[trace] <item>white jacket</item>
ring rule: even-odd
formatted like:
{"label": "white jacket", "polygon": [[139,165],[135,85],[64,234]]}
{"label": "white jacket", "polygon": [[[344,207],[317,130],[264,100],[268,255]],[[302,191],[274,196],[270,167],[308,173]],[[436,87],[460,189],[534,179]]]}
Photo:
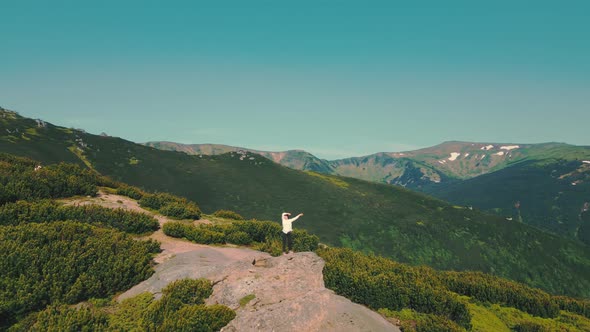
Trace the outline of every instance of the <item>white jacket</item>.
{"label": "white jacket", "polygon": [[282,213],[282,220],[283,232],[286,234],[292,231],[292,223],[300,217],[300,215],[297,216],[291,219],[288,219],[287,215],[289,214],[287,213]]}

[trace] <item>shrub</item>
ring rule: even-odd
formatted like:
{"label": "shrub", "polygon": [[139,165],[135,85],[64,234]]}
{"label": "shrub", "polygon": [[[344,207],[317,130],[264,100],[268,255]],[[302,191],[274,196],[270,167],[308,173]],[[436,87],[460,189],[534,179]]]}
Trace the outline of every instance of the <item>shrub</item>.
{"label": "shrub", "polygon": [[380,309],[379,313],[387,317],[399,319],[400,323],[400,329],[404,332],[461,332],[466,330],[454,322],[444,317],[431,314],[423,314],[410,309],[406,309],[399,311],[394,311],[387,309]]}
{"label": "shrub", "polygon": [[126,185],[121,185],[116,189],[116,194],[125,196],[129,197],[133,199],[140,200],[144,195],[144,193],[139,189],[138,188]]}
{"label": "shrub", "polygon": [[[146,311],[144,318],[144,329],[148,330],[169,331],[217,331],[235,317],[235,313],[230,309],[224,306],[219,305],[211,306],[203,306],[204,300],[210,296],[212,292],[212,287],[211,282],[205,279],[184,279],[173,282],[162,290],[163,295],[161,299],[150,304]],[[210,329],[205,329],[208,325]]]}
{"label": "shrub", "polygon": [[233,244],[240,245],[248,245],[252,243],[252,238],[246,232],[240,231],[236,231],[238,232],[233,232],[228,234],[226,237],[226,241]]}
{"label": "shrub", "polygon": [[169,203],[160,208],[159,212],[164,215],[178,219],[199,219],[201,215],[200,209],[193,203],[184,203],[172,202],[174,203]]}
{"label": "shrub", "polygon": [[463,327],[469,329],[470,327],[471,316],[466,305],[460,301],[456,295],[448,291],[443,287],[434,270],[427,268],[417,268],[397,263],[381,257],[369,256],[347,249],[319,249],[318,254],[325,260],[324,277],[326,287],[358,303],[364,304],[375,310],[382,308],[393,310],[399,310],[403,308],[410,308],[422,313],[439,315],[451,320]]}
{"label": "shrub", "polygon": [[263,242],[268,239],[275,238],[280,239],[280,232],[282,231],[282,227],[276,222],[264,221],[250,220],[252,221],[237,221],[232,223],[232,225],[241,231],[248,233],[252,239],[256,242]]}
{"label": "shrub", "polygon": [[104,313],[87,308],[77,309],[62,305],[60,306],[51,306],[39,313],[35,318],[35,323],[31,326],[30,330],[35,331],[108,331],[108,316]]}
{"label": "shrub", "polygon": [[146,292],[131,298],[126,299],[119,304],[117,310],[115,310],[113,314],[109,316],[109,329],[116,331],[140,331],[142,325],[145,312],[154,299],[153,294]]}
{"label": "shrub", "polygon": [[189,232],[189,225],[184,224],[180,222],[168,222],[163,225],[163,231],[166,235],[177,238],[184,238],[188,239],[186,234]]}
{"label": "shrub", "polygon": [[235,318],[236,313],[228,307],[221,305],[213,305],[209,306],[199,305],[190,305],[182,307],[182,308],[165,319],[161,329],[163,331],[183,331],[190,332],[194,331],[203,332],[213,332],[218,331],[229,323],[233,319]]}
{"label": "shrub", "polygon": [[527,322],[522,322],[516,325],[513,329],[514,331],[519,332],[551,332],[551,328],[544,326],[541,324],[529,321],[525,321]]}
{"label": "shrub", "polygon": [[244,220],[244,217],[237,213],[233,211],[229,210],[219,210],[213,213],[213,215],[217,217],[229,219],[238,220]]}
{"label": "shrub", "polygon": [[279,256],[283,253],[282,248],[282,241],[277,238],[270,238],[263,242],[258,242],[254,243],[253,248],[255,250],[257,250],[269,253],[271,256],[275,257]]}
{"label": "shrub", "polygon": [[191,230],[190,235],[188,239],[194,242],[206,244],[221,244],[225,243],[225,234],[220,232],[213,231],[205,227],[196,227]]}
{"label": "shrub", "polygon": [[482,301],[507,305],[540,317],[556,317],[559,313],[559,305],[553,301],[550,295],[543,291],[536,289],[514,282],[479,272],[444,272],[440,274],[444,283],[449,290],[464,295],[470,296]]}
{"label": "shrub", "polygon": [[[281,227],[276,223],[265,221],[253,221],[236,221],[229,224],[197,225],[199,226],[190,225],[179,222],[165,224],[163,229],[165,234],[172,237],[185,238],[194,242],[206,244],[221,244],[227,242],[242,245],[247,245],[252,244],[256,250],[260,250],[268,252],[273,256],[277,256],[282,253],[282,249],[280,237]],[[317,236],[308,234],[305,230],[296,230],[294,234],[294,249],[297,251],[313,251],[317,249],[319,240]]]}
{"label": "shrub", "polygon": [[149,208],[157,210],[162,214],[168,216],[179,219],[200,219],[202,213],[199,207],[194,202],[190,202],[184,198],[183,198],[166,193],[158,193],[156,194],[144,194],[139,203],[143,207]]}
{"label": "shrub", "polygon": [[153,274],[151,260],[153,244],[136,240],[125,234],[115,230],[100,228],[73,222],[55,222],[48,224],[39,224],[33,223],[24,225],[0,227],[0,250],[5,256],[0,262],[0,321],[6,321],[23,316],[29,312],[44,308],[47,304],[62,303],[75,303],[91,298],[101,298],[129,288]]}
{"label": "shrub", "polygon": [[183,304],[203,304],[205,299],[207,299],[212,293],[212,285],[210,281],[206,279],[181,279],[173,282],[164,288],[162,291],[164,297],[171,298]]}
{"label": "shrub", "polygon": [[171,283],[163,289],[161,300],[154,300],[152,293],[143,293],[108,307],[101,308],[95,307],[83,307],[79,309],[65,306],[51,306],[38,313],[29,315],[26,319],[11,327],[10,331],[136,331],[218,331],[236,316],[230,308],[220,305],[204,306],[204,301],[212,292],[211,282],[205,279],[182,279]]}
{"label": "shrub", "polygon": [[317,250],[319,242],[319,238],[315,235],[308,234],[305,230],[295,229],[293,232],[293,246],[294,250],[298,252],[307,251],[313,251]]}
{"label": "shrub", "polygon": [[139,204],[143,207],[151,208],[157,210],[170,203],[178,202],[182,199],[167,193],[158,193],[156,194],[146,194],[140,199]]}
{"label": "shrub", "polygon": [[73,220],[85,223],[100,225],[115,228],[127,232],[135,234],[141,234],[154,231],[159,228],[159,224],[156,219],[144,213],[136,212],[123,209],[112,209],[95,205],[85,205],[79,206],[65,205],[61,205],[49,200],[43,200],[35,202],[19,201],[12,203],[8,203],[0,207],[0,225],[18,225],[33,222],[50,222],[68,220]]}
{"label": "shrub", "polygon": [[48,166],[35,170],[36,167],[39,163],[30,159],[17,157],[5,154],[0,154],[0,204],[22,200],[69,197],[78,195],[91,196],[95,196],[97,192],[97,185],[100,181],[100,176],[92,170],[84,169],[77,165],[64,163]]}

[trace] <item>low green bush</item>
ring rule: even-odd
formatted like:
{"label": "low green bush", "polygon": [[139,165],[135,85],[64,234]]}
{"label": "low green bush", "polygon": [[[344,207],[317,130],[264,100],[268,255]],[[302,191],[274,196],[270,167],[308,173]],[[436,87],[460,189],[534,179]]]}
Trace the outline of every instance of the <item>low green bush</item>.
{"label": "low green bush", "polygon": [[369,256],[347,249],[324,248],[317,251],[320,256],[325,260],[324,275],[324,280],[327,287],[355,302],[363,304],[375,310],[385,308],[392,310],[398,310],[409,308],[421,313],[432,314],[445,317],[466,329],[471,327],[471,316],[466,305],[460,301],[457,295],[446,290],[438,279],[434,270],[427,268],[419,268],[397,263],[381,257]]}
{"label": "low green bush", "polygon": [[253,243],[252,239],[248,233],[241,231],[236,231],[238,232],[234,232],[227,234],[226,238],[226,242],[238,245],[247,245]]}
{"label": "low green bush", "polygon": [[513,329],[516,332],[549,332],[553,331],[550,328],[538,323],[534,322],[526,321],[528,322],[523,322],[515,326]]}
{"label": "low green bush", "polygon": [[75,222],[56,222],[47,224],[34,223],[15,226],[0,226],[0,251],[4,253],[4,258],[0,260],[0,323],[7,322],[24,317],[27,313],[44,308],[48,305],[61,303],[72,304],[92,298],[101,298],[129,288],[150,276],[154,272],[151,265],[154,247],[153,242],[139,241],[124,233],[111,229],[100,228]]}
{"label": "low green bush", "polygon": [[123,209],[114,209],[103,207],[96,205],[83,205],[79,206],[69,205],[62,205],[50,200],[42,200],[33,202],[23,201],[18,201],[0,206],[0,225],[17,225],[34,222],[41,222],[45,223],[50,222],[68,220],[73,220],[85,223],[115,228],[125,232],[136,234],[142,234],[155,231],[159,228],[159,224],[156,219],[146,214]]}
{"label": "low green bush", "polygon": [[182,279],[174,282],[163,288],[161,300],[155,300],[152,293],[143,293],[108,307],[83,306],[79,309],[62,305],[56,306],[50,306],[38,313],[32,314],[11,327],[9,331],[15,332],[26,331],[156,331],[204,331],[209,332],[218,331],[230,322],[235,316],[235,312],[226,306],[220,305],[205,306],[204,302],[212,293],[212,283],[205,279]]}
{"label": "low green bush", "polygon": [[174,203],[169,203],[165,205],[158,210],[161,214],[178,219],[199,219],[201,214],[200,210],[192,203],[184,203],[172,202]]}
{"label": "low green bush", "polygon": [[183,199],[167,193],[157,193],[155,194],[144,194],[142,198],[139,200],[139,204],[143,207],[145,207],[157,210],[161,209],[164,206],[168,204],[178,202]]}
{"label": "low green bush", "polygon": [[187,305],[167,317],[164,321],[160,330],[165,331],[196,332],[213,332],[218,331],[235,318],[236,314],[234,311],[227,307],[222,305],[213,305],[209,306],[199,305]]}
{"label": "low green bush", "polygon": [[91,170],[73,164],[61,163],[37,168],[40,163],[31,159],[18,157],[2,153],[0,153],[0,204],[22,200],[29,200],[47,198],[56,198],[69,197],[78,195],[89,196],[95,196],[97,192],[97,184],[101,183],[101,176]]}
{"label": "low green bush", "polygon": [[141,331],[140,327],[148,308],[154,299],[153,294],[146,292],[133,297],[123,300],[109,317],[109,328],[113,331]]}
{"label": "low green bush", "polygon": [[244,220],[244,217],[237,213],[233,211],[229,210],[218,210],[213,213],[214,216],[222,218],[237,220]]}
{"label": "low green bush", "polygon": [[[35,322],[29,328],[30,331],[108,331],[108,315],[102,312],[88,308],[83,308],[77,309],[63,305],[51,306],[34,316]],[[17,327],[10,329],[10,331],[18,331]]]}
{"label": "low green bush", "polygon": [[319,239],[316,235],[312,235],[308,234],[306,230],[295,229],[293,232],[293,246],[294,250],[298,252],[307,251],[313,251],[317,250],[319,243]]}
{"label": "low green bush", "polygon": [[400,311],[394,311],[387,309],[380,309],[378,312],[386,317],[399,320],[401,332],[461,332],[466,331],[465,329],[454,322],[445,317],[429,314],[420,313],[410,309],[404,309]]}
{"label": "low green bush", "polygon": [[552,298],[552,296],[541,290],[532,288],[518,283],[480,272],[458,272],[450,271],[440,273],[441,280],[450,291],[476,298],[478,301],[503,304],[529,313],[536,316],[552,318],[558,316],[560,307]]}
{"label": "low green bush", "polygon": [[118,187],[116,191],[116,194],[126,196],[136,200],[141,200],[144,195],[144,193],[139,189],[138,188],[123,184]]}
{"label": "low green bush", "polygon": [[[206,244],[220,244],[229,243],[241,245],[252,245],[255,249],[264,251],[276,256],[281,254],[282,251],[280,238],[281,226],[274,222],[250,220],[252,221],[235,221],[229,224],[223,224],[201,225],[196,226],[180,222],[169,222],[164,225],[163,230],[166,235],[179,238],[185,238],[194,242]],[[308,234],[305,230],[295,230],[293,235],[294,247],[295,251],[315,251],[318,247],[319,239],[317,236]]]}
{"label": "low green bush", "polygon": [[139,204],[143,207],[154,209],[164,215],[178,219],[200,219],[202,213],[198,205],[183,198],[166,193],[159,193],[155,194],[144,194],[142,198],[139,200]]}

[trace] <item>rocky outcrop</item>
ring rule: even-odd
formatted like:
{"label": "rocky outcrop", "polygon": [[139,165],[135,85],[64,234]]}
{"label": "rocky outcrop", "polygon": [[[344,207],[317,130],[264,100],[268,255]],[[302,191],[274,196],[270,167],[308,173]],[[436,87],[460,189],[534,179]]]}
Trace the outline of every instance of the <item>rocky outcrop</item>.
{"label": "rocky outcrop", "polygon": [[[361,305],[356,304],[324,287],[323,273],[324,261],[314,253],[305,252],[273,257],[266,253],[246,248],[225,246],[208,246],[166,236],[161,229],[148,237],[160,242],[163,251],[154,259],[157,263],[154,275],[119,296],[119,301],[135,296],[143,292],[150,292],[160,299],[162,289],[175,280],[186,278],[207,278],[214,282],[213,294],[207,301],[208,305],[218,303],[228,306],[236,311],[237,315],[222,331],[398,331],[400,330],[378,314]],[[105,207],[120,208],[152,214],[139,206],[137,202],[127,197],[100,192],[98,197],[69,200],[65,204],[98,204]],[[162,225],[169,221],[165,216],[154,215]],[[198,223],[209,223],[205,219]]]}
{"label": "rocky outcrop", "polygon": [[208,304],[224,304],[236,310],[238,316],[222,331],[399,331],[396,327],[376,313],[343,297],[339,296],[324,287],[323,274],[324,261],[314,253],[306,252],[271,258],[259,258],[265,262],[237,262],[229,266],[215,276],[220,282],[215,285],[213,295],[207,300]]}
{"label": "rocky outcrop", "polygon": [[175,255],[156,267],[156,273],[149,279],[134,287],[120,296],[120,300],[148,291],[160,296],[160,291],[169,283],[177,279],[206,277],[214,282],[214,290],[212,296],[207,300],[208,304],[223,304],[235,310],[238,315],[221,331],[396,331],[400,330],[378,314],[361,305],[356,304],[324,287],[323,274],[324,261],[314,253],[308,252],[272,257],[265,253],[243,248],[235,248],[200,246],[190,251]]}

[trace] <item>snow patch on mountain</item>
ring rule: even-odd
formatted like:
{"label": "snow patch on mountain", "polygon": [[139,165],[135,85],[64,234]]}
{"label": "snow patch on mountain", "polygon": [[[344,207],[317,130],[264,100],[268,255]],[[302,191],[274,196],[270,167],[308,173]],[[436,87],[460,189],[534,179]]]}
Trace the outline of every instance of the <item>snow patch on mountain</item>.
{"label": "snow patch on mountain", "polygon": [[490,150],[494,148],[494,145],[489,145],[482,147],[481,150]]}
{"label": "snow patch on mountain", "polygon": [[582,161],[583,163],[590,164],[590,161]]}
{"label": "snow patch on mountain", "polygon": [[500,151],[500,152],[495,153],[495,155],[502,156],[504,155],[504,151]]}
{"label": "snow patch on mountain", "polygon": [[449,155],[451,156],[447,159],[450,161],[453,161],[457,159],[458,156],[460,156],[460,153],[454,152],[453,152]]}
{"label": "snow patch on mountain", "polygon": [[466,158],[471,154],[468,153],[467,152],[464,156],[464,158]]}
{"label": "snow patch on mountain", "polygon": [[509,150],[521,148],[520,147],[519,145],[511,145],[509,146],[501,146],[500,149],[505,150]]}

